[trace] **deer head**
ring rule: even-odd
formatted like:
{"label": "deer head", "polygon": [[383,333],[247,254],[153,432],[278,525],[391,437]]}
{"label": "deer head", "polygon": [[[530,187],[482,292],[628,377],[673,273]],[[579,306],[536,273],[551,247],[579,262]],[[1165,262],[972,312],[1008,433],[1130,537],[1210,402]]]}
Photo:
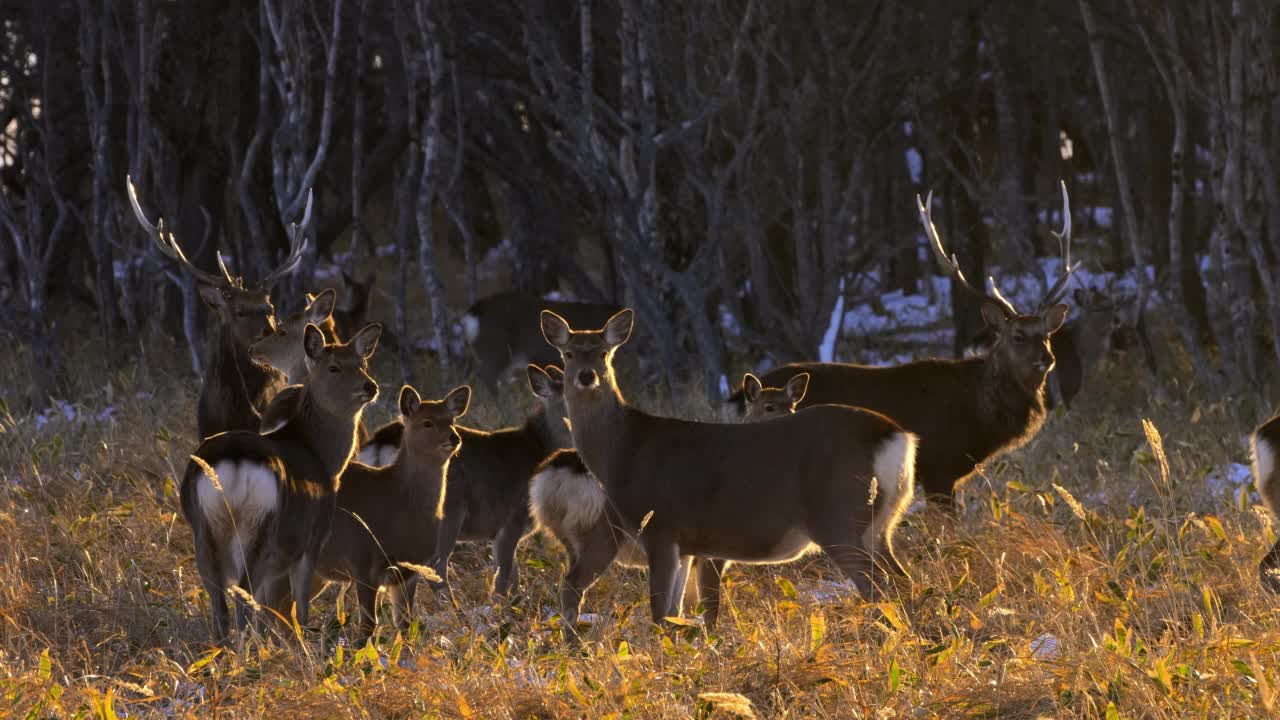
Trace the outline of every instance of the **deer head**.
{"label": "deer head", "polygon": [[175,261],[197,281],[199,294],[206,304],[215,310],[223,327],[230,331],[238,347],[247,348],[252,342],[274,330],[274,308],[269,298],[269,292],[276,282],[296,269],[306,248],[305,229],[311,218],[312,200],[310,193],[302,221],[289,227],[290,251],[283,263],[269,273],[254,287],[246,287],[242,277],[233,275],[228,269],[219,251],[217,255],[220,274],[210,273],[196,267],[189,261],[171,232],[166,232],[163,217],[154,226],[142,211],[135,186],[127,176],[128,194],[136,219],[162,253]]}
{"label": "deer head", "polygon": [[567,402],[572,403],[575,397],[586,399],[598,399],[602,392],[616,392],[616,382],[612,365],[613,356],[617,349],[629,339],[634,323],[634,312],[630,309],[623,309],[611,317],[601,330],[572,330],[566,320],[551,310],[543,310],[540,316],[544,338],[560,352],[564,365],[564,392]]}
{"label": "deer head", "polygon": [[368,373],[368,362],[375,350],[382,329],[380,324],[374,323],[363,328],[347,343],[328,343],[321,329],[313,324],[306,325],[302,335],[308,370],[303,382],[314,403],[323,411],[334,416],[343,416],[357,413],[366,404],[376,399],[379,387]]}
{"label": "deer head", "polygon": [[781,388],[765,387],[757,377],[750,373],[745,373],[742,384],[744,403],[742,418],[743,422],[756,422],[794,413],[796,407],[804,398],[810,377],[808,373],[801,373],[794,376]]}
{"label": "deer head", "polygon": [[1070,308],[1060,301],[1066,290],[1067,284],[1078,264],[1072,265],[1070,255],[1071,216],[1066,188],[1063,182],[1062,187],[1064,225],[1062,233],[1053,233],[1059,242],[1063,255],[1063,271],[1032,312],[1021,313],[999,291],[992,278],[992,293],[988,294],[969,283],[961,270],[955,257],[947,253],[931,216],[931,192],[925,202],[917,196],[917,206],[921,221],[936,256],[958,283],[979,298],[982,318],[993,335],[987,358],[998,374],[1009,379],[1026,393],[1033,394],[1039,391],[1055,361],[1050,342],[1050,337],[1062,327]]}
{"label": "deer head", "polygon": [[307,294],[307,304],[304,309],[275,324],[273,331],[250,346],[250,359],[255,363],[272,367],[284,373],[291,382],[299,380],[306,372],[306,355],[303,342],[306,325],[316,325],[326,332],[327,337],[334,338],[333,312],[337,293],[332,289],[326,289],[317,295]]}
{"label": "deer head", "polygon": [[533,392],[542,404],[553,438],[553,444],[559,447],[572,447],[572,440],[566,420],[568,415],[564,398],[564,389],[565,385],[563,371],[555,365],[550,365],[540,368],[534,363],[527,366],[528,381]]}
{"label": "deer head", "polygon": [[400,392],[399,407],[404,422],[403,451],[413,456],[418,456],[440,461],[450,458],[460,446],[461,439],[455,428],[455,420],[465,414],[468,408],[471,395],[471,387],[464,385],[453,389],[441,400],[423,400],[412,386],[405,385]]}

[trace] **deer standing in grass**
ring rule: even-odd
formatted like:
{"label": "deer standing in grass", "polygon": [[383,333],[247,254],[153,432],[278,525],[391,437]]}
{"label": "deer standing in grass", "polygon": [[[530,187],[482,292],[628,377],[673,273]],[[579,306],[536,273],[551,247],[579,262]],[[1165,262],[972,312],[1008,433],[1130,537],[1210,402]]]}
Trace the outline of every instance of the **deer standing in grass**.
{"label": "deer standing in grass", "polygon": [[967,282],[955,258],[947,254],[932,219],[929,203],[916,200],[920,217],[936,255],[958,283],[981,300],[981,315],[995,336],[989,351],[981,356],[953,360],[928,359],[890,367],[877,367],[843,363],[793,363],[776,368],[761,376],[764,383],[778,386],[801,372],[811,376],[802,408],[828,403],[847,404],[883,413],[920,438],[921,445],[916,474],[928,496],[950,506],[955,488],[975,474],[978,464],[1022,446],[1040,430],[1046,415],[1044,400],[1046,377],[1056,362],[1049,340],[1064,322],[1070,306],[1059,302],[1075,267],[1070,264],[1070,210],[1064,185],[1064,230],[1056,234],[1064,253],[1064,271],[1031,313],[1021,313],[996,290],[991,296]]}
{"label": "deer standing in grass", "polygon": [[498,293],[480,299],[467,310],[461,321],[464,335],[473,357],[476,377],[492,392],[496,394],[498,381],[529,364],[544,366],[558,362],[556,352],[546,344],[539,330],[538,312],[547,307],[580,326],[598,327],[621,308],[617,305],[580,302],[550,301],[529,294],[511,291]]}
{"label": "deer standing in grass", "polygon": [[356,585],[360,615],[360,641],[369,637],[374,630],[377,594],[380,588],[386,588],[398,627],[405,628],[410,618],[419,572],[401,567],[400,563],[423,566],[431,559],[435,549],[436,530],[443,514],[448,468],[462,441],[454,422],[467,411],[472,390],[460,385],[440,400],[422,400],[415,388],[405,385],[400,392],[399,405],[403,426],[403,446],[390,466],[375,468],[352,462],[343,474],[337,497],[338,510],[330,534],[317,563],[317,578]]}
{"label": "deer standing in grass", "polygon": [[[570,562],[561,585],[560,600],[561,615],[567,627],[575,628],[585,593],[612,562],[630,568],[647,568],[648,559],[637,538],[610,523],[604,490],[587,469],[576,449],[562,449],[546,459],[535,471],[531,484],[531,512],[538,526],[552,534],[566,550]],[[683,593],[686,607],[696,607],[700,594],[703,600],[706,627],[713,628],[717,622],[719,607],[718,581],[726,567],[725,561],[697,558],[683,563],[674,582],[675,593]],[[742,379],[747,408],[742,417],[744,422],[757,422],[793,413],[804,395],[808,377],[802,374],[792,378],[785,388],[766,388],[749,372]],[[543,390],[563,395],[563,375],[550,375],[541,386]],[[691,568],[697,572],[698,579],[693,585],[686,585]],[[531,378],[537,368],[530,366]]]}
{"label": "deer standing in grass", "polygon": [[355,449],[356,430],[364,406],[375,399],[379,388],[366,371],[382,328],[374,323],[358,332],[349,344],[328,343],[316,325],[306,325],[303,336],[310,368],[301,383],[282,390],[263,413],[262,431],[232,430],[206,438],[192,456],[180,488],[182,512],[193,530],[196,560],[203,585],[210,598],[217,640],[225,640],[230,630],[225,591],[238,584],[260,604],[274,606],[283,593],[279,589],[282,582],[291,589],[299,625],[307,625],[310,584],[319,552],[331,527],[339,481]]}
{"label": "deer standing in grass", "polygon": [[547,341],[561,352],[566,380],[564,394],[575,445],[587,469],[603,483],[611,521],[628,530],[636,528],[648,558],[650,610],[655,623],[672,614],[682,593],[674,586],[684,557],[701,556],[747,563],[782,563],[820,548],[867,597],[876,595],[890,575],[907,576],[893,554],[893,536],[913,494],[916,438],[885,416],[859,408],[826,405],[765,422],[742,424],[701,423],[651,415],[628,405],[617,387],[612,365],[614,353],[631,335],[634,313],[625,308],[598,330],[576,330],[552,311],[542,312],[542,328]]}
{"label": "deer standing in grass", "polygon": [[[1280,522],[1280,480],[1276,480],[1276,454],[1280,447],[1280,415],[1269,420],[1257,429],[1252,437],[1252,466],[1255,485],[1264,503],[1276,520]],[[1274,592],[1280,593],[1280,540],[1278,540],[1264,557],[1259,566],[1259,574],[1263,586]]]}
{"label": "deer standing in grass", "polygon": [[258,430],[260,414],[272,397],[286,385],[285,378],[280,372],[253,362],[249,355],[250,344],[275,330],[274,309],[268,294],[276,282],[296,269],[306,248],[305,229],[309,222],[312,208],[310,195],[302,221],[289,227],[290,251],[284,262],[265,276],[255,287],[246,287],[242,278],[231,274],[218,254],[219,274],[210,273],[196,267],[188,260],[172,233],[165,233],[163,218],[154,226],[142,211],[134,185],[127,179],[128,193],[136,219],[163,254],[175,261],[197,281],[200,297],[218,314],[218,330],[213,342],[197,405],[197,429],[201,438],[230,430]]}

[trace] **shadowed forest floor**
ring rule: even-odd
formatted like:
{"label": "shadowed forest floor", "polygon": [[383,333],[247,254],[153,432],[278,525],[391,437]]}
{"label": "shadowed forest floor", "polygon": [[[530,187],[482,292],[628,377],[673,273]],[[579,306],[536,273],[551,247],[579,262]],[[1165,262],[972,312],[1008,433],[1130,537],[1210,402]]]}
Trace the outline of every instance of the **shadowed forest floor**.
{"label": "shadowed forest floor", "polygon": [[[662,633],[649,624],[643,572],[612,569],[588,595],[585,610],[597,614],[581,648],[571,648],[553,615],[563,556],[551,540],[531,536],[521,547],[522,590],[510,604],[487,605],[487,550],[464,548],[452,568],[462,609],[445,608],[428,592],[418,593],[418,623],[407,637],[385,637],[371,648],[338,647],[339,624],[355,600],[336,606],[332,589],[314,606],[326,630],[310,632],[302,650],[281,641],[249,642],[238,651],[210,649],[207,604],[193,563],[190,530],[180,516],[174,480],[194,446],[194,389],[178,368],[118,371],[107,381],[90,382],[92,346],[73,349],[79,399],[36,418],[0,413],[0,715],[15,717],[189,717],[760,718],[1263,718],[1280,711],[1280,603],[1259,586],[1255,565],[1277,530],[1240,474],[1246,432],[1270,409],[1243,402],[1209,402],[1171,383],[1158,393],[1124,367],[1103,367],[1070,413],[1054,416],[1032,444],[993,464],[967,488],[959,519],[929,508],[910,514],[897,546],[913,582],[883,603],[868,604],[843,588],[832,566],[818,555],[787,566],[735,569],[727,579],[728,609],[715,636],[693,627]],[[508,386],[500,413],[482,392],[465,421],[483,428],[514,420],[533,398]],[[394,404],[389,358],[382,359],[383,395],[371,419],[385,420]],[[20,352],[0,368],[9,388],[24,383]],[[153,350],[152,357],[182,358],[182,352]],[[419,389],[438,396],[445,388],[429,382]]]}

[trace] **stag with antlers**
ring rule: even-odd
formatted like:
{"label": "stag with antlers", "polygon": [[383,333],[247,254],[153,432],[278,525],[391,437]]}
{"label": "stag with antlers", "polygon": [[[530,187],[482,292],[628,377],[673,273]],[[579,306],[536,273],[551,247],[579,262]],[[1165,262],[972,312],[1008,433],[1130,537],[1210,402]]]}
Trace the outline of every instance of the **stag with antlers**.
{"label": "stag with antlers", "polygon": [[[782,386],[794,375],[809,372],[810,382],[801,408],[824,404],[846,404],[882,412],[921,439],[916,476],[928,495],[950,505],[955,488],[972,476],[980,464],[1023,445],[1038,432],[1045,418],[1045,381],[1055,362],[1050,340],[1068,315],[1069,306],[1060,302],[1076,266],[1070,262],[1071,215],[1065,184],[1062,188],[1064,228],[1056,234],[1064,260],[1062,272],[1032,312],[1022,313],[995,288],[990,294],[970,284],[955,258],[947,253],[933,221],[929,204],[916,197],[920,218],[935,254],[959,286],[974,294],[981,301],[981,315],[995,335],[989,351],[980,356],[961,359],[928,359],[890,367],[876,367],[842,363],[797,363],[780,366],[760,377],[765,385]],[[741,403],[741,393],[730,399]]]}
{"label": "stag with antlers", "polygon": [[201,438],[230,430],[257,430],[260,425],[260,414],[268,402],[285,384],[285,378],[280,372],[253,362],[248,349],[256,341],[275,329],[274,309],[268,292],[279,280],[296,270],[306,246],[305,231],[311,217],[312,203],[309,195],[303,218],[289,227],[290,249],[284,261],[252,287],[246,286],[243,278],[230,273],[219,251],[217,255],[220,274],[208,272],[197,267],[188,259],[172,232],[166,232],[163,218],[153,225],[142,210],[133,181],[127,177],[128,194],[136,219],[162,253],[173,260],[196,280],[200,296],[218,315],[218,331],[212,342],[198,403],[197,428]]}

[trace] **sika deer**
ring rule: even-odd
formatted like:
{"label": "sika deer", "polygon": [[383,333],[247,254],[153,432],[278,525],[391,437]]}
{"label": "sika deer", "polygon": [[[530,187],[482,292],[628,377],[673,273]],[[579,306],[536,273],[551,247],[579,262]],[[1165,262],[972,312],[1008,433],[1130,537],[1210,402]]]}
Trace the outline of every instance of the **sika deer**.
{"label": "sika deer", "polygon": [[278,393],[264,413],[262,432],[234,430],[208,437],[192,455],[181,486],[181,506],[194,534],[195,555],[203,586],[209,595],[217,639],[228,637],[228,611],[224,592],[235,584],[245,585],[258,603],[273,605],[281,596],[279,585],[287,579],[292,591],[298,622],[304,626],[308,619],[308,590],[319,551],[329,533],[340,477],[354,451],[356,428],[364,406],[376,398],[378,386],[367,374],[368,361],[375,349],[381,326],[374,324],[359,331],[349,344],[326,343],[321,329],[311,324],[303,331],[310,369],[302,382]]}
{"label": "sika deer", "polygon": [[502,292],[480,299],[467,310],[461,321],[465,337],[473,355],[477,378],[496,394],[498,381],[512,373],[514,369],[531,363],[543,366],[557,362],[557,355],[544,341],[538,329],[538,312],[547,307],[581,326],[598,327],[621,308],[615,305],[578,302],[550,301],[519,292]]}
{"label": "sika deer", "polygon": [[539,399],[539,406],[523,425],[490,432],[458,427],[464,444],[450,467],[443,519],[439,526],[433,569],[443,579],[446,592],[451,596],[447,573],[449,560],[458,541],[493,542],[494,561],[498,568],[493,591],[497,595],[507,595],[518,582],[518,567],[514,561],[518,543],[531,529],[529,510],[529,481],[540,462],[557,449],[572,446],[572,441],[566,423],[563,397],[540,386],[547,374],[529,372],[529,381]]}
{"label": "sika deer", "polygon": [[[586,468],[576,450],[564,449],[547,458],[535,471],[531,483],[531,512],[538,526],[552,534],[566,550],[570,563],[561,586],[561,614],[568,628],[575,628],[584,594],[612,562],[630,568],[648,567],[647,555],[636,538],[611,524],[605,510],[607,503],[603,487]],[[748,373],[742,381],[747,406],[743,422],[757,422],[793,413],[804,395],[807,375],[793,377],[786,388],[764,388],[756,377]],[[677,592],[683,592],[686,607],[697,606],[701,581],[685,585],[691,564],[685,561],[681,566],[673,586]],[[718,579],[727,565],[724,561],[697,558],[692,563],[701,577],[710,571]],[[717,582],[714,595],[707,597],[705,622],[708,628],[714,627],[718,616],[718,586]],[[563,395],[563,376],[552,375],[540,386],[543,390]],[[536,371],[535,366],[530,366],[531,379]]]}
{"label": "sika deer", "polygon": [[609,520],[626,529],[642,529],[638,538],[648,556],[651,613],[656,623],[672,613],[680,595],[675,583],[683,557],[702,556],[749,563],[780,564],[820,547],[864,594],[874,597],[890,574],[907,575],[893,555],[892,541],[899,520],[912,500],[916,438],[880,414],[860,408],[823,406],[763,422],[736,425],[694,422],[647,414],[627,404],[617,386],[612,364],[615,351],[631,336],[634,315],[628,308],[613,316],[601,330],[577,331],[553,311],[542,312],[542,328],[547,341],[559,350],[565,365],[565,397],[575,445],[585,466],[604,484]]}
{"label": "sika deer", "polygon": [[197,427],[200,438],[231,430],[257,430],[261,421],[260,414],[272,397],[286,385],[283,374],[251,362],[248,349],[253,342],[274,330],[274,309],[267,293],[275,283],[297,267],[306,246],[304,231],[312,215],[310,195],[301,223],[290,225],[291,249],[285,261],[252,288],[246,287],[241,277],[232,276],[219,254],[218,261],[221,275],[206,272],[195,267],[187,258],[171,232],[166,234],[163,218],[156,227],[147,219],[140,206],[134,185],[128,179],[128,193],[136,219],[158,248],[198,281],[201,298],[216,311],[219,321],[217,334],[213,340],[197,406]]}
{"label": "sika deer", "polygon": [[[1252,438],[1252,468],[1256,488],[1264,503],[1271,512],[1273,517],[1280,521],[1280,482],[1275,479],[1277,449],[1280,449],[1280,415],[1269,420],[1256,430]],[[1280,593],[1280,541],[1277,541],[1259,564],[1259,574],[1263,586],[1274,592]]]}
{"label": "sika deer", "polygon": [[991,348],[985,355],[955,360],[928,359],[891,367],[875,367],[841,363],[794,363],[775,368],[761,377],[766,384],[779,385],[801,372],[811,375],[802,408],[834,402],[856,406],[886,414],[922,441],[915,474],[928,494],[949,506],[954,489],[973,475],[978,464],[1022,446],[1039,431],[1045,417],[1044,393],[1046,377],[1055,363],[1049,339],[1062,325],[1070,307],[1058,303],[1074,270],[1069,257],[1070,211],[1064,186],[1064,231],[1057,235],[1066,255],[1065,270],[1031,314],[1021,314],[997,291],[989,296],[968,283],[953,257],[947,257],[927,204],[917,200],[919,214],[935,252],[960,285],[980,297],[982,316],[996,336]]}
{"label": "sika deer", "polygon": [[401,572],[398,562],[424,566],[434,554],[436,530],[442,515],[448,467],[462,440],[453,423],[466,412],[472,391],[466,385],[454,389],[441,401],[423,401],[413,387],[405,385],[400,392],[399,408],[402,415],[404,447],[391,465],[377,469],[353,462],[342,476],[332,530],[317,563],[317,576],[324,580],[355,584],[360,608],[360,640],[367,639],[374,629],[377,593],[380,587],[386,587],[395,616],[401,628],[407,625],[419,575],[411,571]]}

